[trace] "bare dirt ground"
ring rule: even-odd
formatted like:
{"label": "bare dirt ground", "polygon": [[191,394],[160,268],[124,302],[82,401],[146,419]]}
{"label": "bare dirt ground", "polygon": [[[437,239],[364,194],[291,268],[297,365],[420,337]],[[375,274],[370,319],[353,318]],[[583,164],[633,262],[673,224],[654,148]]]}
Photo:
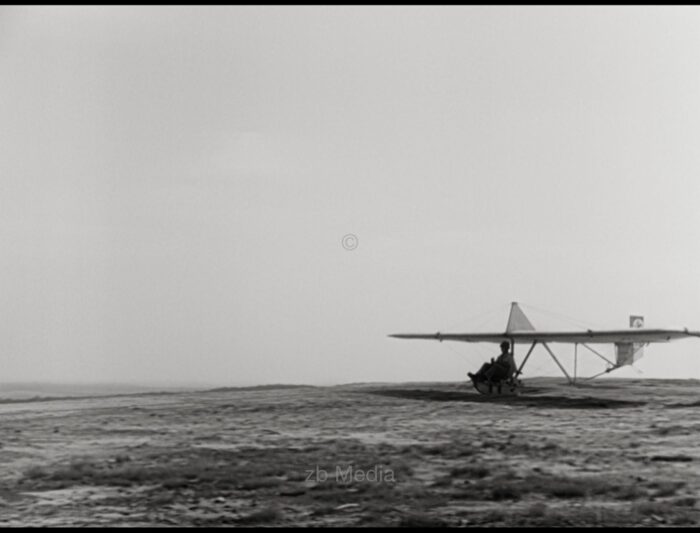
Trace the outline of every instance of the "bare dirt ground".
{"label": "bare dirt ground", "polygon": [[0,525],[40,526],[153,525],[363,525],[510,525],[687,525],[700,523],[697,499],[700,488],[700,384],[696,381],[644,380],[605,380],[583,387],[568,387],[553,379],[534,379],[522,397],[493,400],[480,396],[466,384],[436,383],[326,387],[280,387],[0,403]]}

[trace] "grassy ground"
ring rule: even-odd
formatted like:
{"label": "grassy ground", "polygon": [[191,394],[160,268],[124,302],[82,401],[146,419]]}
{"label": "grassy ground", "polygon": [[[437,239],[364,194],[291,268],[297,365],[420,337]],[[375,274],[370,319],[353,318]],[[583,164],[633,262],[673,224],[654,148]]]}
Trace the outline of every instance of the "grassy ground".
{"label": "grassy ground", "polygon": [[392,525],[415,526],[466,525],[688,525],[700,523],[696,500],[700,487],[699,452],[695,436],[700,426],[700,384],[688,381],[640,380],[608,380],[583,388],[564,387],[556,380],[533,380],[524,396],[493,401],[478,395],[463,384],[358,385],[326,388],[305,387],[252,389],[27,402],[0,405],[3,438],[0,444],[0,525]]}

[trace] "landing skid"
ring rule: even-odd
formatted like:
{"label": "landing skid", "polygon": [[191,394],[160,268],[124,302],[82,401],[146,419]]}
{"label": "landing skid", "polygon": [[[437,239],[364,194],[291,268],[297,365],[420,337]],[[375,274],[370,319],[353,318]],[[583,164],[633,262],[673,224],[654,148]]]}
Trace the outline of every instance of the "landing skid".
{"label": "landing skid", "polygon": [[516,396],[520,394],[522,387],[520,380],[511,380],[498,382],[494,383],[487,381],[470,378],[471,382],[475,388],[480,394],[488,396]]}

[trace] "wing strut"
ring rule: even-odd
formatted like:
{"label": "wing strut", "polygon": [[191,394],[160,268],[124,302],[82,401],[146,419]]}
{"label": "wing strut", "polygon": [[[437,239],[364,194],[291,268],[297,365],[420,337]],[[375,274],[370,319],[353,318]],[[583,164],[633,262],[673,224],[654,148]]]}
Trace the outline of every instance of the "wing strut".
{"label": "wing strut", "polygon": [[523,368],[535,347],[537,343],[537,341],[533,341],[533,342],[525,357],[516,373],[516,376],[519,376],[522,372]]}
{"label": "wing strut", "polygon": [[594,349],[585,343],[581,343],[584,347],[608,363],[613,366],[617,366],[616,364],[611,361]]}
{"label": "wing strut", "polygon": [[547,343],[543,342],[542,344],[544,347],[548,352],[560,369],[564,374],[568,380],[569,384],[573,384],[573,382],[570,376],[562,365],[549,347]]}
{"label": "wing strut", "polygon": [[604,375],[613,371],[621,367],[619,366],[612,366],[614,367],[609,367],[605,370],[599,373],[589,377],[585,378],[588,382],[588,380],[592,380],[600,376]]}

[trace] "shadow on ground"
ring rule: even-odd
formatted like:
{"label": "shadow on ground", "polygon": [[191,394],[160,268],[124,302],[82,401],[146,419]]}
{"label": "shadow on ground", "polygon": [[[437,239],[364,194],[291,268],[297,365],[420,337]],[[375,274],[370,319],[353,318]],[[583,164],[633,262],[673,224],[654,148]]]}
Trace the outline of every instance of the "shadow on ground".
{"label": "shadow on ground", "polygon": [[474,393],[454,391],[415,389],[397,389],[383,390],[374,389],[365,392],[382,396],[406,399],[442,402],[493,403],[512,405],[521,405],[531,407],[584,409],[601,409],[639,407],[647,402],[604,398],[555,396],[551,395],[533,396],[526,394],[520,396],[500,397],[485,396]]}

